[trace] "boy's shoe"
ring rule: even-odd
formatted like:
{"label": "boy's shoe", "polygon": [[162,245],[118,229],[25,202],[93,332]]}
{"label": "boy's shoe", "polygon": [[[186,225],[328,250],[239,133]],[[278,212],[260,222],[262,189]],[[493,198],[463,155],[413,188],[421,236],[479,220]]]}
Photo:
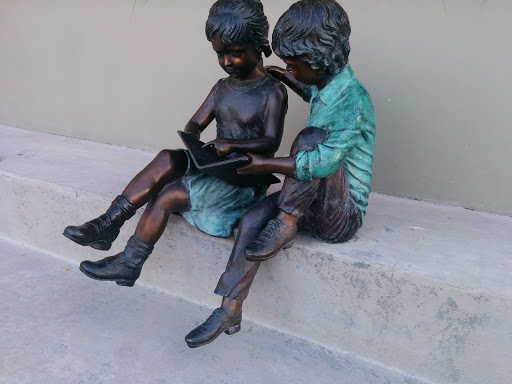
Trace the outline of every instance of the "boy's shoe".
{"label": "boy's shoe", "polygon": [[290,248],[294,244],[294,239],[297,233],[297,226],[290,226],[280,219],[271,219],[255,240],[250,243],[245,252],[247,260],[256,262],[266,260],[274,256],[282,249]]}
{"label": "boy's shoe", "polygon": [[187,345],[191,348],[199,347],[212,342],[223,332],[229,335],[231,335],[239,331],[241,327],[242,312],[235,315],[230,315],[221,308],[217,308],[213,312],[204,323],[203,323],[190,332],[185,338]]}

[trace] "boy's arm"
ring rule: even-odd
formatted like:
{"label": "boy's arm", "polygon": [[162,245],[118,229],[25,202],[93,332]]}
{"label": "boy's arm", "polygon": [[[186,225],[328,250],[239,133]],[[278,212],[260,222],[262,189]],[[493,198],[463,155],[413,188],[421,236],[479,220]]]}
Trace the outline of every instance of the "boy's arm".
{"label": "boy's arm", "polygon": [[188,122],[184,128],[184,132],[191,134],[198,139],[199,139],[201,133],[211,122],[215,118],[214,111],[214,92],[217,85],[212,88],[212,89],[206,99],[201,106]]}
{"label": "boy's arm", "polygon": [[308,86],[298,81],[293,77],[291,73],[280,67],[276,66],[267,66],[265,68],[268,73],[278,80],[282,82],[302,98],[304,98],[304,91]]}
{"label": "boy's arm", "polygon": [[373,151],[372,146],[371,132],[374,131],[374,123],[366,118],[374,113],[371,102],[363,88],[355,88],[352,92],[345,93],[327,109],[317,116],[317,120],[323,128],[327,128],[328,133],[325,140],[317,144],[312,151],[299,151],[295,154],[296,164],[295,177],[299,180],[308,180],[324,178],[338,170],[347,156],[360,141],[363,146],[362,151]]}
{"label": "boy's arm", "polygon": [[314,149],[310,151],[299,151],[295,156],[295,162],[296,166],[295,173],[295,177],[299,180],[308,180],[324,178],[330,175],[339,169],[346,157],[353,149],[357,141],[361,136],[361,131],[355,127],[342,130],[331,131],[325,141],[316,145]]}
{"label": "boy's arm", "polygon": [[325,142],[317,144],[314,150],[308,151],[299,151],[295,156],[291,156],[275,158],[268,158],[250,153],[248,154],[252,161],[247,165],[237,169],[237,174],[246,175],[252,174],[257,175],[272,173],[278,173],[301,180],[309,180],[327,177],[338,169],[346,156],[352,149],[361,132],[355,129],[349,130],[331,132],[329,136]]}
{"label": "boy's arm", "polygon": [[278,173],[286,176],[295,177],[295,157],[293,156],[274,158],[267,158],[256,154],[248,153],[249,157],[251,158],[251,162],[245,166],[237,169],[237,173],[241,175],[259,175],[271,173]]}
{"label": "boy's arm", "polygon": [[362,135],[360,127],[361,121],[361,115],[353,112],[361,110],[360,100],[355,99],[350,103],[339,104],[324,114],[324,121],[331,126],[325,141],[316,144],[314,149],[306,151],[302,150],[297,152],[295,156],[271,159],[267,159],[250,155],[253,161],[246,166],[238,169],[239,174],[251,174],[280,173],[301,180],[309,180],[327,177],[338,169],[347,155],[353,148]]}
{"label": "boy's arm", "polygon": [[219,156],[224,156],[230,153],[235,152],[245,153],[252,152],[266,155],[275,153],[279,147],[282,137],[284,126],[284,122],[287,109],[288,99],[286,89],[282,85],[274,87],[270,92],[267,107],[265,121],[265,132],[264,136],[248,140],[230,139],[215,139],[203,145],[203,147],[209,146],[213,146]]}

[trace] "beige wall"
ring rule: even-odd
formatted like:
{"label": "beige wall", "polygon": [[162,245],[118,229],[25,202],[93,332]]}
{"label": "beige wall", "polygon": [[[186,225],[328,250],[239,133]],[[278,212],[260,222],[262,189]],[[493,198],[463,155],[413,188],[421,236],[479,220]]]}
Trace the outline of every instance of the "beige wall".
{"label": "beige wall", "polygon": [[[388,194],[431,200],[512,215],[512,202],[507,193],[512,190],[510,109],[512,105],[512,52],[510,48],[512,5],[511,0],[444,0],[433,1],[421,0],[347,0],[342,2],[350,16],[353,29],[351,62],[356,73],[369,89],[376,107],[378,128],[373,190]],[[200,104],[217,79],[224,76],[204,35],[204,23],[212,0],[0,0],[0,124],[129,146],[154,149],[180,146],[175,130],[181,129]],[[308,106],[292,95],[281,154],[285,152],[306,118]],[[272,27],[292,1],[262,0]],[[274,56],[267,63],[280,63]],[[211,138],[214,130],[212,126],[206,136]]]}

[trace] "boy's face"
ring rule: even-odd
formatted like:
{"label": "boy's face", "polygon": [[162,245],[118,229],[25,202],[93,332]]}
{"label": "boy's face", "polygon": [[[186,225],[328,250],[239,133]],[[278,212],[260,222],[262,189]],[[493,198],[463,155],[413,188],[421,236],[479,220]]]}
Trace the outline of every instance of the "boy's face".
{"label": "boy's face", "polygon": [[243,44],[237,45],[233,44],[229,45],[224,45],[219,37],[216,35],[212,41],[212,47],[217,54],[219,64],[224,71],[231,77],[243,80],[249,77],[254,69],[259,63],[260,56],[256,51],[253,44]]}
{"label": "boy's face", "polygon": [[316,70],[311,68],[310,64],[296,57],[284,57],[282,59],[286,65],[286,71],[290,72],[295,79],[300,82],[307,85],[317,85],[321,83],[324,79],[323,70]]}

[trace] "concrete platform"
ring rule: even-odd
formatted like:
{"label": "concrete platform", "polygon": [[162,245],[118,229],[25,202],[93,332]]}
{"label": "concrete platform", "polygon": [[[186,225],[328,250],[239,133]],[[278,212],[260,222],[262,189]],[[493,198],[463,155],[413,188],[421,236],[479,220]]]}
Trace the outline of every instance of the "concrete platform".
{"label": "concrete platform", "polygon": [[354,357],[280,333],[244,320],[242,326],[244,331],[232,336],[222,335],[213,343],[198,349],[189,349],[184,341],[184,335],[210,314],[210,309],[195,305],[161,291],[140,286],[130,290],[122,289],[112,284],[99,284],[82,276],[75,263],[52,257],[6,241],[0,241],[0,290],[3,294],[0,309],[0,382],[4,384],[32,384],[36,383],[67,384],[169,383],[176,384],[288,383],[345,384],[421,384],[425,382]]}
{"label": "concrete platform", "polygon": [[[512,218],[451,207],[372,194],[363,227],[353,241],[340,245],[322,244],[305,235],[300,237],[293,248],[263,264],[244,310],[244,318],[254,322],[335,350],[349,352],[439,383],[502,384],[511,380],[512,332]],[[134,229],[136,217],[125,226],[113,250],[107,253],[77,246],[60,235],[65,225],[78,224],[97,216],[122,189],[135,173],[154,157],[152,153],[8,128],[0,126],[0,236],[35,247],[75,263],[83,259],[98,259],[121,250]],[[217,307],[220,300],[212,292],[229,256],[232,240],[207,237],[176,217],[171,219],[168,228],[145,267],[139,284],[160,289],[202,306]]]}

